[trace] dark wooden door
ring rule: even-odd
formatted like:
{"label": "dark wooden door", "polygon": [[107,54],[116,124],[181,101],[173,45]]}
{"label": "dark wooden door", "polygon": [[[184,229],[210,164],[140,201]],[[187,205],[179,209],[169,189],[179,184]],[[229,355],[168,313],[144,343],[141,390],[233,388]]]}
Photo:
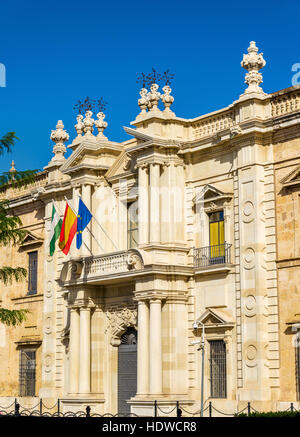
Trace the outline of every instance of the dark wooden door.
{"label": "dark wooden door", "polygon": [[130,406],[127,402],[131,397],[135,396],[137,389],[137,331],[133,328],[128,328],[121,338],[121,342],[118,353],[118,414],[130,414]]}

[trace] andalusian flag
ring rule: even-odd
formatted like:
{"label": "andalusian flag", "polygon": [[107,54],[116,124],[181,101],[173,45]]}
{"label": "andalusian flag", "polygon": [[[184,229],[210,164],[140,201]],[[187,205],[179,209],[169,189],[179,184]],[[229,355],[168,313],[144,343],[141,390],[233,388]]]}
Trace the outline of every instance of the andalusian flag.
{"label": "andalusian flag", "polygon": [[67,255],[69,251],[71,244],[77,229],[77,215],[72,211],[67,202],[64,217],[62,224],[59,241],[59,246],[63,252],[63,253]]}
{"label": "andalusian flag", "polygon": [[52,214],[51,224],[50,233],[50,256],[52,256],[55,250],[55,244],[60,234],[62,225],[62,221],[58,213],[55,208],[54,204],[53,203]]}

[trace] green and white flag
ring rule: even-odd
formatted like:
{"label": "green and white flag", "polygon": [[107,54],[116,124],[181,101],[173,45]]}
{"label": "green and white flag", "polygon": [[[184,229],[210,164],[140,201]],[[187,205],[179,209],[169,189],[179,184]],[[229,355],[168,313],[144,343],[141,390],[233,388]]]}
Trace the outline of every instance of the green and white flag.
{"label": "green and white flag", "polygon": [[54,204],[53,203],[52,215],[50,233],[50,256],[52,256],[55,250],[55,244],[57,239],[59,238],[62,225],[62,220],[59,215],[55,208]]}

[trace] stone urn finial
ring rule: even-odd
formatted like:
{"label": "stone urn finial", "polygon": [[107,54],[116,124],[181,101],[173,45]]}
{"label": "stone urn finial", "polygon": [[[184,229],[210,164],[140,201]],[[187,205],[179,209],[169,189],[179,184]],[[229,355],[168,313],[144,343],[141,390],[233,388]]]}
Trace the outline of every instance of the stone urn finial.
{"label": "stone urn finial", "polygon": [[161,100],[163,101],[166,113],[167,112],[172,112],[170,108],[174,101],[174,97],[170,95],[172,91],[172,90],[169,85],[165,85],[162,89],[164,92],[163,96],[162,94],[161,96]]}
{"label": "stone urn finial", "polygon": [[56,144],[53,148],[54,157],[52,158],[51,162],[62,162],[65,160],[64,155],[66,151],[66,148],[64,143],[69,140],[69,134],[64,130],[64,126],[62,120],[58,120],[56,127],[56,130],[52,130],[51,132],[50,139]]}
{"label": "stone urn finial", "polygon": [[94,128],[93,128],[95,120],[92,118],[93,112],[89,110],[85,112],[85,117],[83,121],[84,127],[84,131],[87,136],[91,136]]}
{"label": "stone urn finial", "polygon": [[148,107],[148,103],[149,103],[147,95],[148,94],[148,90],[147,89],[143,87],[140,91],[140,96],[142,97],[138,100],[138,104],[141,110],[141,114],[145,114]]}
{"label": "stone urn finial", "polygon": [[9,172],[11,176],[10,176],[12,180],[15,180],[15,175],[17,172],[15,167],[15,163],[14,160],[12,160],[11,167],[9,171]]}
{"label": "stone urn finial", "polygon": [[147,94],[148,100],[148,107],[150,110],[151,111],[155,111],[159,110],[158,107],[158,105],[161,95],[158,91],[159,85],[155,83],[153,83],[150,88],[150,92]]}
{"label": "stone urn finial", "polygon": [[97,127],[98,131],[98,132],[97,138],[106,139],[107,141],[107,137],[103,134],[104,129],[107,127],[108,124],[105,120],[104,122],[105,114],[102,112],[98,112],[97,115],[98,120],[95,121],[95,126]]}
{"label": "stone urn finial", "polygon": [[248,50],[248,54],[244,54],[240,65],[248,71],[245,76],[245,81],[248,85],[248,87],[245,91],[245,94],[254,93],[265,94],[262,89],[259,85],[263,82],[262,75],[259,71],[261,69],[267,64],[263,57],[263,53],[258,53],[258,49],[255,42],[251,40]]}
{"label": "stone urn finial", "polygon": [[81,115],[83,114],[78,114],[76,118],[77,122],[77,124],[75,124],[75,128],[77,132],[78,137],[79,136],[83,136],[82,135],[84,128],[83,118],[85,118]]}

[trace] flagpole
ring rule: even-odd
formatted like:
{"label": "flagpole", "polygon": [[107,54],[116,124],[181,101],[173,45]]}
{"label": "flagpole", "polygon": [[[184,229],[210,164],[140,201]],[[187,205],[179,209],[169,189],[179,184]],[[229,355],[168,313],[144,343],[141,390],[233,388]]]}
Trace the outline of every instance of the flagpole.
{"label": "flagpole", "polygon": [[[119,249],[118,248],[113,241],[106,232],[100,223],[92,213],[91,212],[92,216],[101,229],[113,245],[114,247],[118,252]],[[79,198],[81,197],[76,193]]]}
{"label": "flagpole", "polygon": [[[91,230],[90,230],[88,226],[86,226],[87,229],[98,245],[103,252],[104,252],[104,250],[98,241],[95,237]],[[68,204],[72,210],[76,215],[76,218],[78,214],[76,212],[70,203],[70,201],[66,198],[68,197],[64,196],[65,200]],[[84,241],[83,242],[85,246],[85,248],[86,246],[92,255],[93,255],[91,251],[88,247]]]}

